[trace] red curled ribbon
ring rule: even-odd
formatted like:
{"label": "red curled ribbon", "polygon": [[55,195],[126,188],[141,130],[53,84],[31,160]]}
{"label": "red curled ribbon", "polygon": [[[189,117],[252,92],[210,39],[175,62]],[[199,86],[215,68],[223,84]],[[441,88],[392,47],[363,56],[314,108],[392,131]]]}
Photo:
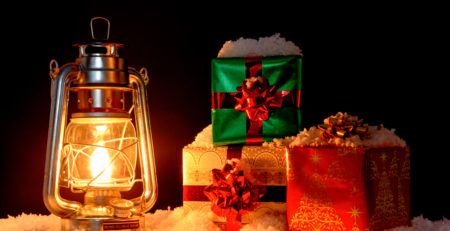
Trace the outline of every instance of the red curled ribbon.
{"label": "red curled ribbon", "polygon": [[291,92],[287,91],[276,91],[276,86],[270,86],[266,78],[260,77],[251,77],[244,80],[241,86],[237,88],[237,92],[234,97],[236,100],[235,109],[241,111],[245,111],[246,115],[250,122],[250,127],[248,131],[248,135],[258,135],[262,127],[262,121],[269,119],[269,113],[272,108],[279,108],[282,106],[283,98]]}
{"label": "red curled ribbon", "polygon": [[204,189],[204,193],[212,203],[212,211],[219,216],[223,216],[227,217],[227,230],[237,230],[240,226],[240,219],[242,214],[252,210],[256,207],[256,202],[265,194],[265,187],[255,186],[248,180],[244,176],[244,172],[238,168],[239,160],[235,159],[228,160],[222,170],[218,169],[213,169],[212,172],[213,183]]}

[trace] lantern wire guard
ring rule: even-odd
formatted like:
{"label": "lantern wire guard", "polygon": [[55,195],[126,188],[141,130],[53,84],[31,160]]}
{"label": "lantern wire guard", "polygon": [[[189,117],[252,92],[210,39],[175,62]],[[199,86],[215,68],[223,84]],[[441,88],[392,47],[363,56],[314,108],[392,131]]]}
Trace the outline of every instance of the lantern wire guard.
{"label": "lantern wire guard", "polygon": [[[76,45],[79,49],[79,56],[75,63],[69,63],[60,67],[54,59],[50,63],[50,76],[52,80],[51,93],[51,108],[43,194],[46,207],[55,215],[62,217],[62,230],[141,230],[144,226],[143,213],[147,211],[154,205],[157,195],[157,183],[146,88],[148,81],[147,69],[142,68],[140,72],[126,65],[126,60],[119,55],[122,44],[109,42],[110,21],[105,18],[95,17],[90,21],[92,42]],[[138,196],[130,199],[122,198],[122,192],[130,191],[136,183],[142,184],[142,193]],[[107,22],[107,33],[103,40],[94,33],[94,23]],[[64,198],[61,193],[62,188],[68,188],[72,194],[84,194],[84,202]]]}

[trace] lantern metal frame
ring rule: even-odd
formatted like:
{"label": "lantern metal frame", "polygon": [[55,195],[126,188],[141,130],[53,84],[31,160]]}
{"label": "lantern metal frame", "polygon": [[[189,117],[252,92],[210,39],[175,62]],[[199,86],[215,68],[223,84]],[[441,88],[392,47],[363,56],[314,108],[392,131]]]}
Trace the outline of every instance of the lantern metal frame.
{"label": "lantern metal frame", "polygon": [[[118,49],[122,47],[121,44],[102,41],[98,40],[90,43],[78,45],[80,56],[74,63],[69,63],[59,67],[55,60],[50,61],[51,91],[51,104],[47,145],[43,196],[45,204],[50,212],[62,218],[62,230],[80,229],[93,230],[112,230],[119,229],[138,230],[143,227],[143,213],[152,208],[156,201],[157,195],[157,185],[155,161],[152,140],[149,109],[147,103],[147,95],[146,86],[148,82],[147,70],[144,68],[139,72],[133,68],[126,66],[126,61],[118,55]],[[63,143],[65,131],[68,123],[69,99],[70,91],[90,91],[93,98],[101,98],[97,102],[102,103],[102,94],[114,91],[131,92],[133,102],[128,115],[133,111],[135,127],[138,140],[138,160],[141,171],[139,180],[133,177],[131,184],[142,181],[142,195],[131,199],[132,205],[126,204],[125,209],[131,209],[132,215],[124,217],[110,216],[92,216],[80,215],[84,205],[79,202],[66,199],[62,197],[60,187],[62,178],[61,174],[63,162],[62,158],[64,143]],[[99,105],[109,110],[99,111],[84,111],[75,113],[82,117],[112,117],[123,116],[125,113],[113,111],[114,106]],[[106,56],[101,54],[89,54],[85,51],[90,47],[97,47],[106,48]],[[108,40],[110,24],[108,19],[100,17],[91,18],[91,28],[92,38],[96,39],[93,28],[94,20],[105,20],[108,24]],[[114,195],[120,197],[117,191]],[[96,95],[95,91],[102,93]],[[86,188],[80,190],[86,192]]]}

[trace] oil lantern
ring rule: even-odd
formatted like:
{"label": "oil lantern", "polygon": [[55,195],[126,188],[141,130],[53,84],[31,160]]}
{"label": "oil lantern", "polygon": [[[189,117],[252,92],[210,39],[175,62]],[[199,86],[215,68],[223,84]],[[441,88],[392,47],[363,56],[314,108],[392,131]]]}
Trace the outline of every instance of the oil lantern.
{"label": "oil lantern", "polygon": [[[51,105],[43,195],[45,204],[50,212],[62,218],[62,230],[141,230],[144,226],[143,213],[147,211],[154,205],[157,195],[157,183],[146,89],[148,78],[146,68],[137,71],[128,66],[121,52],[124,47],[121,43],[109,42],[110,21],[106,18],[96,17],[90,20],[92,41],[75,45],[79,51],[79,55],[75,62],[66,64],[60,67],[54,59],[50,63],[51,91]],[[94,28],[98,28],[99,24],[105,26],[107,33],[100,39]],[[131,191],[138,192],[129,196]]]}

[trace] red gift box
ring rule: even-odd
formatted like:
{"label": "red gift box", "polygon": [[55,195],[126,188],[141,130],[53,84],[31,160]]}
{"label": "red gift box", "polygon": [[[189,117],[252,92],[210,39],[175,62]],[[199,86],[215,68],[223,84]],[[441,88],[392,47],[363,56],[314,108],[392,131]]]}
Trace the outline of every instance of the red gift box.
{"label": "red gift box", "polygon": [[290,230],[381,230],[409,224],[410,216],[409,211],[410,187],[409,152],[408,148],[398,147],[372,148],[356,147],[358,148],[322,146],[324,147],[298,147],[288,148],[287,159],[288,170],[287,175],[287,217]]}

